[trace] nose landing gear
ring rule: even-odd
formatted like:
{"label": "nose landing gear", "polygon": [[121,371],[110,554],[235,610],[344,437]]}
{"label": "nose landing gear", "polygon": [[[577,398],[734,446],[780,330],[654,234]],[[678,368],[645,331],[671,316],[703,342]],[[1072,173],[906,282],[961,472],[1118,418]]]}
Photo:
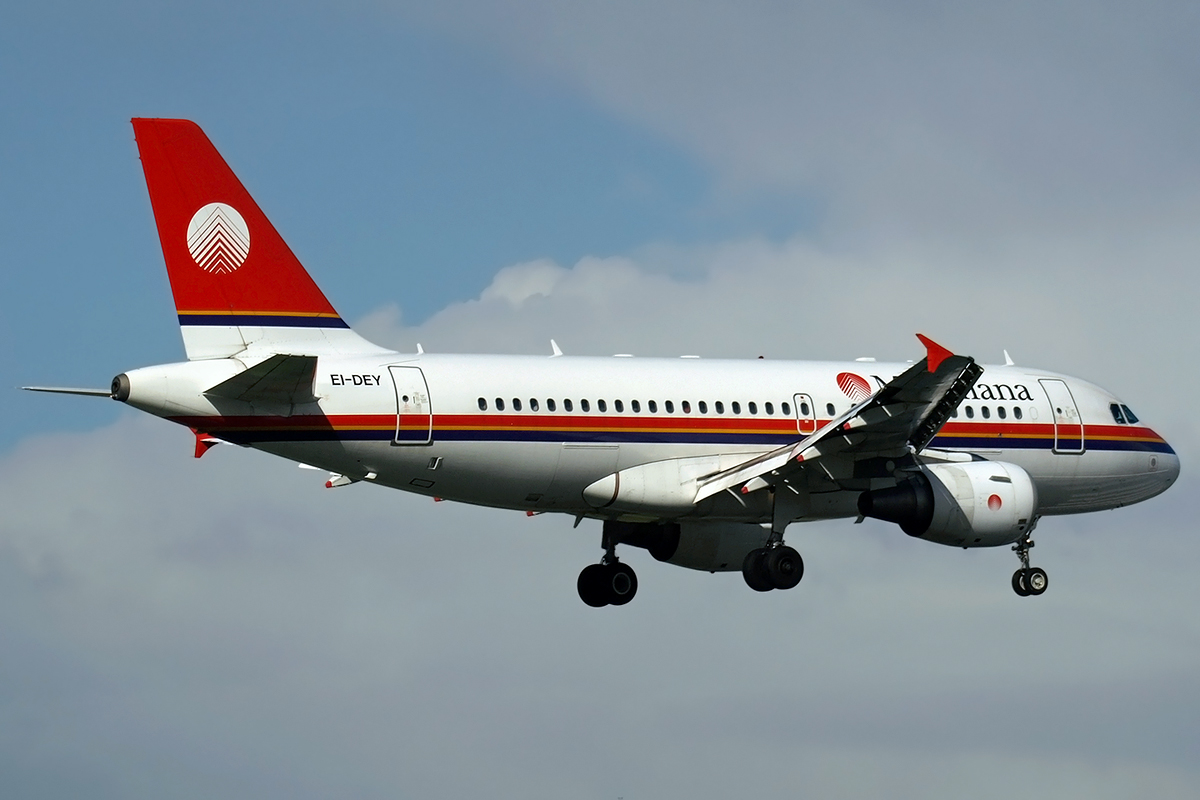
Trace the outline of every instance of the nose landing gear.
{"label": "nose landing gear", "polygon": [[1012,587],[1015,593],[1020,596],[1035,596],[1043,594],[1048,586],[1048,575],[1041,567],[1030,567],[1029,551],[1034,545],[1034,540],[1028,534],[1012,546],[1012,550],[1019,556],[1023,566],[1012,575]]}

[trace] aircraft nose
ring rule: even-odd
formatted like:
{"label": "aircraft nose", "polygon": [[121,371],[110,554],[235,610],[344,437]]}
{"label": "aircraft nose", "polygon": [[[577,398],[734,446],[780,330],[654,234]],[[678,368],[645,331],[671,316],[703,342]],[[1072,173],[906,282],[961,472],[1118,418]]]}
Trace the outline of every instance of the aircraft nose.
{"label": "aircraft nose", "polygon": [[1178,455],[1172,450],[1171,452],[1158,455],[1159,462],[1158,467],[1164,482],[1164,490],[1172,485],[1178,478],[1180,471],[1180,463]]}

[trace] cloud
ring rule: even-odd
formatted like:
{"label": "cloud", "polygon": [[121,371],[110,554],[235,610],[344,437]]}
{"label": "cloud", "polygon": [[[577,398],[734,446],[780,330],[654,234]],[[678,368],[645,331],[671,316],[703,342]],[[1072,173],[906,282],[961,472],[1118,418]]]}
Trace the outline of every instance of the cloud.
{"label": "cloud", "polygon": [[[1136,785],[1166,797],[1192,796],[1197,785],[1194,721],[1200,708],[1192,571],[1200,552],[1191,530],[1190,481],[1153,503],[1104,515],[1047,520],[1039,530],[1038,562],[1050,569],[1052,590],[1035,604],[1014,597],[1006,584],[1016,562],[1006,550],[964,552],[913,540],[882,523],[805,525],[789,534],[809,562],[805,582],[795,591],[763,596],[747,591],[738,574],[708,575],[657,564],[640,550],[624,553],[642,577],[638,601],[622,609],[589,610],[574,597],[576,572],[600,555],[595,524],[454,505],[364,485],[325,491],[321,475],[253,451],[221,446],[195,461],[188,432],[148,418],[130,416],[95,433],[34,437],[0,459],[0,636],[7,644],[0,674],[0,785],[15,795],[60,795],[87,785],[94,796],[195,796],[462,795],[725,797],[744,785],[747,770],[764,792],[791,792],[800,773],[807,791],[823,796],[860,796],[886,785],[895,797],[1003,796],[1036,783],[1058,796],[1123,797]],[[1130,546],[1132,527],[1156,532]]]}
{"label": "cloud", "polygon": [[1013,227],[1051,230],[1163,213],[1180,201],[1194,201],[1200,168],[1192,134],[1200,120],[1190,87],[1196,64],[1193,42],[1200,21],[1169,3],[1140,6],[1136,15],[1119,3],[1019,4],[986,9],[953,4],[856,2],[839,4],[754,2],[734,4],[658,3],[569,3],[541,0],[495,5],[464,0],[431,7],[399,7],[403,16],[492,50],[538,79],[563,84],[599,105],[688,149],[715,169],[730,194],[776,189],[813,194],[828,206],[825,233],[841,240],[870,236],[1002,234]]}
{"label": "cloud", "polygon": [[[1124,231],[1052,237],[1015,237],[1002,244],[917,243],[866,248],[851,253],[816,245],[802,236],[780,243],[748,239],[711,246],[653,246],[626,257],[586,258],[567,268],[543,260],[504,268],[476,299],[451,305],[419,325],[408,326],[395,306],[384,306],[356,325],[370,340],[408,352],[420,342],[428,352],[550,353],[550,337],[571,354],[699,355],[710,357],[755,357],[847,360],[862,356],[898,361],[919,358],[923,352],[912,334],[921,332],[987,363],[1003,363],[1004,348],[1022,365],[1063,372],[1096,382],[1123,397],[1172,441],[1186,445],[1197,442],[1191,404],[1179,401],[1197,387],[1197,377],[1181,366],[1200,345],[1197,328],[1178,323],[1191,317],[1191,295],[1175,288],[1189,280],[1200,239],[1189,227],[1171,224],[1134,235]],[[1150,390],[1157,380],[1170,384],[1170,392]]]}

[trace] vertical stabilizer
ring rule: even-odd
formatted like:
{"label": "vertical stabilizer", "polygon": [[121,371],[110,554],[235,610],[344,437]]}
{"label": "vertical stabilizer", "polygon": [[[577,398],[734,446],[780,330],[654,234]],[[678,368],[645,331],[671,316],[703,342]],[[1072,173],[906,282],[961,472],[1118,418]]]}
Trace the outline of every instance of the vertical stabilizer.
{"label": "vertical stabilizer", "polygon": [[132,119],[188,359],[224,358],[248,349],[303,354],[374,352],[380,351],[350,330],[201,129],[188,120]]}

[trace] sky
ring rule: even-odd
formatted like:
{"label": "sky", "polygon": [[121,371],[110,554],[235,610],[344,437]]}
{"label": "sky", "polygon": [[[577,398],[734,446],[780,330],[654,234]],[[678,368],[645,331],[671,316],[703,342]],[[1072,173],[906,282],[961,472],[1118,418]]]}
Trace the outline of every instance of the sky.
{"label": "sky", "polygon": [[[1177,3],[1017,3],[989,8],[944,3],[442,2],[255,3],[50,2],[6,7],[0,34],[0,214],[4,424],[0,435],[0,795],[26,797],[452,797],[717,798],[753,791],[834,798],[1193,797],[1200,791],[1200,551],[1190,506],[1200,439],[1189,399],[1197,395],[1196,259],[1200,251],[1200,16]],[[901,360],[922,357],[915,331],[987,363],[1004,359],[1076,375],[1113,390],[1181,453],[1182,477],[1166,495],[1128,509],[1041,521],[1033,560],[1051,575],[1044,597],[1017,599],[1008,584],[1017,559],[1005,548],[959,551],[911,539],[883,522],[831,522],[788,529],[807,566],[797,590],[757,595],[735,573],[711,575],[661,566],[640,550],[622,554],[639,571],[639,597],[624,608],[587,609],[574,593],[577,571],[600,556],[597,524],[441,503],[369,486],[323,490],[324,475],[251,451],[222,446],[194,461],[190,433],[103,399],[30,395],[20,384],[106,386],[116,372],[184,358],[129,117],[182,116],[200,123],[344,317],[371,340],[406,351],[549,353],[551,337],[568,353]]]}

